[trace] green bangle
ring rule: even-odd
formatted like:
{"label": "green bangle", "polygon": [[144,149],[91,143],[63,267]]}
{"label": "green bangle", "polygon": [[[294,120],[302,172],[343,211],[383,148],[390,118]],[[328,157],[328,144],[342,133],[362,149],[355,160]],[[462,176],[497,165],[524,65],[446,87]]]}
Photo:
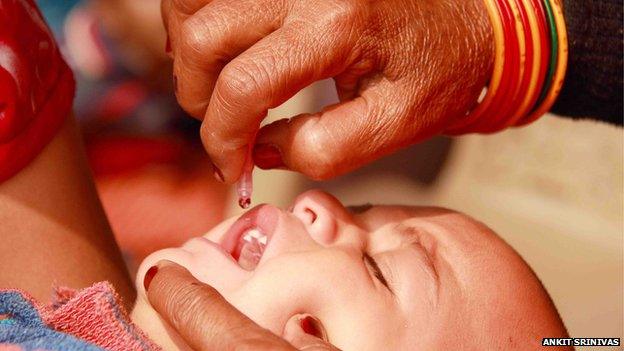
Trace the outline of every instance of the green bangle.
{"label": "green bangle", "polygon": [[545,80],[538,100],[534,106],[536,108],[541,105],[545,98],[548,92],[553,79],[554,74],[558,57],[558,41],[557,30],[552,9],[549,0],[544,0],[542,1],[545,6],[550,32],[551,48],[550,61],[548,70],[547,75]]}

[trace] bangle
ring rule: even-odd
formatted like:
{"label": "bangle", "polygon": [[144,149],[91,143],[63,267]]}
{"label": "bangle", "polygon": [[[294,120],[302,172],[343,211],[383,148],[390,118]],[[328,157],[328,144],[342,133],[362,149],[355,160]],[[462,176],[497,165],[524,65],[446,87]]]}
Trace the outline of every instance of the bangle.
{"label": "bangle", "polygon": [[567,65],[567,38],[562,8],[560,0],[485,0],[492,25],[495,41],[495,63],[491,80],[484,98],[466,118],[447,130],[447,134],[454,135],[469,132],[492,133],[513,126],[523,125],[532,122],[543,114],[552,106],[562,87]]}
{"label": "bangle", "polygon": [[503,23],[501,10],[496,0],[484,0],[493,31],[495,43],[494,50],[494,66],[491,78],[485,95],[475,108],[462,120],[456,125],[447,130],[445,134],[452,135],[464,134],[468,125],[479,118],[492,102],[493,98],[497,94],[501,81],[504,67],[506,46],[505,43],[505,30]]}
{"label": "bangle", "polygon": [[[556,27],[555,28],[557,36],[556,44],[557,50],[556,49],[557,58],[552,81],[544,99],[525,119],[521,120],[516,126],[525,125],[534,121],[540,117],[550,109],[554,103],[560,92],[564,82],[567,67],[568,53],[568,45],[565,21],[563,14],[562,6],[559,0],[544,0],[547,10],[549,5],[553,15]],[[551,47],[555,48],[555,41]]]}
{"label": "bangle", "polygon": [[541,87],[540,78],[540,70],[542,59],[542,38],[539,28],[539,22],[534,8],[529,0],[522,0],[520,4],[521,10],[525,16],[530,35],[528,36],[527,53],[527,62],[530,68],[525,73],[522,84],[520,88],[520,92],[524,92],[524,97],[520,96],[516,104],[513,105],[515,109],[503,125],[498,126],[497,130],[505,129],[515,124],[521,118],[525,115],[534,104],[540,92]]}
{"label": "bangle", "polygon": [[534,107],[541,104],[546,96],[548,89],[551,85],[555,70],[557,60],[558,42],[557,32],[556,25],[551,6],[547,0],[539,0],[543,4],[550,40],[550,44],[549,61],[546,75],[544,84],[540,93],[538,101]]}
{"label": "bangle", "polygon": [[526,59],[526,46],[525,33],[520,12],[514,0],[499,0],[499,5],[504,15],[505,23],[507,23],[505,35],[509,50],[506,51],[502,86],[499,91],[492,104],[482,118],[469,126],[471,131],[483,133],[487,132],[491,127],[496,125],[498,121],[505,120],[509,111],[508,107],[511,105],[520,85]]}
{"label": "bangle", "polygon": [[546,80],[551,60],[551,44],[550,29],[548,25],[548,17],[542,0],[531,0],[533,7],[535,10],[538,17],[538,21],[540,36],[540,42],[542,47],[539,73],[536,94],[530,104],[529,111],[533,109],[541,95],[543,88],[546,84]]}
{"label": "bangle", "polygon": [[[467,132],[475,132],[482,128],[485,122],[492,120],[492,111],[498,111],[513,88],[514,81],[518,81],[518,74],[520,63],[520,47],[521,43],[517,34],[522,32],[521,23],[519,17],[514,16],[514,12],[507,0],[491,0],[495,3],[490,5],[490,14],[499,14],[498,21],[501,25],[502,29],[501,37],[497,39],[495,30],[496,46],[497,53],[502,50],[502,55],[497,55],[495,63],[502,66],[501,77],[497,86],[489,85],[486,97],[477,107],[460,125],[449,130],[448,133],[452,135],[461,134]],[[491,10],[492,5],[496,11]],[[487,0],[486,3],[491,2]]]}
{"label": "bangle", "polygon": [[519,0],[509,0],[508,2],[512,11],[518,40],[518,53],[515,52],[514,63],[519,60],[518,64],[512,64],[513,69],[510,73],[511,78],[505,92],[500,96],[497,104],[492,106],[490,114],[493,118],[487,118],[482,121],[480,126],[475,127],[475,131],[483,133],[489,133],[498,131],[505,128],[506,123],[514,113],[522,99],[521,93],[527,90],[528,82],[532,72],[533,54],[534,52],[532,36],[527,34],[530,30],[530,26],[526,11]]}

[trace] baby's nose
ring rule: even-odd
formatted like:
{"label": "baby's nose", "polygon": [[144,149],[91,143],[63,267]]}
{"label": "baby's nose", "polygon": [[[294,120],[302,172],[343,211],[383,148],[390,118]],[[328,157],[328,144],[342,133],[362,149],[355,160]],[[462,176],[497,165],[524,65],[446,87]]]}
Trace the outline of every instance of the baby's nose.
{"label": "baby's nose", "polygon": [[345,221],[350,217],[349,213],[336,198],[322,191],[315,190],[306,192],[297,197],[292,209],[293,214],[301,220],[314,240],[324,245],[330,245],[335,241],[340,231],[340,221]]}

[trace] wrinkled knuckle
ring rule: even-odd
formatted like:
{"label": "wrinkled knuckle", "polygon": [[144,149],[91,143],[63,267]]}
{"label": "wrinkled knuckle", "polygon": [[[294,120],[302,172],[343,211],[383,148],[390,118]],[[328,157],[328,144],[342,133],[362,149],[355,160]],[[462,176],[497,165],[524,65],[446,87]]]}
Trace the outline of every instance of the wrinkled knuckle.
{"label": "wrinkled knuckle", "polygon": [[240,100],[241,102],[248,101],[256,95],[258,90],[258,85],[252,73],[247,69],[241,66],[233,65],[227,65],[222,71],[219,77],[217,90],[222,94],[224,99]]}
{"label": "wrinkled knuckle", "polygon": [[330,23],[335,24],[339,24],[352,23],[358,15],[359,11],[361,5],[356,1],[350,0],[343,0],[341,1],[335,1],[332,5],[329,11],[327,11],[325,19]]}
{"label": "wrinkled knuckle", "polygon": [[334,45],[352,45],[361,37],[363,28],[362,26],[363,12],[360,5],[356,4],[356,1],[335,1],[329,5],[322,14],[315,18],[315,28],[318,28],[324,35],[319,39],[323,42],[332,41]]}
{"label": "wrinkled knuckle", "polygon": [[203,24],[203,21],[191,17],[180,24],[180,38],[179,43],[181,52],[185,55],[187,59],[199,58],[202,56],[207,54],[208,46],[210,43],[210,27]]}

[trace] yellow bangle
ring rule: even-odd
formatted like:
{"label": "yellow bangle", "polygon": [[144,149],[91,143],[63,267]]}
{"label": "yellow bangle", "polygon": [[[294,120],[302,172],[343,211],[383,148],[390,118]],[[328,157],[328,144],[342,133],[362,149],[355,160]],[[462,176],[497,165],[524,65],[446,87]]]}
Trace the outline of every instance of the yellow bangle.
{"label": "yellow bangle", "polygon": [[541,59],[541,48],[542,48],[538,25],[538,20],[536,14],[537,9],[534,8],[532,0],[522,0],[526,9],[526,11],[531,28],[531,33],[533,48],[533,62],[531,63],[532,70],[528,87],[523,100],[518,109],[506,123],[506,126],[510,126],[516,124],[529,110],[535,103],[535,102],[539,96],[539,87],[537,86],[539,78]]}
{"label": "yellow bangle", "polygon": [[550,110],[559,94],[563,85],[564,80],[567,67],[568,55],[568,44],[566,27],[562,7],[560,0],[544,0],[549,2],[553,10],[557,30],[558,46],[558,50],[556,70],[551,85],[545,98],[541,105],[536,108],[533,113],[520,121],[517,126],[525,125],[534,121]]}

